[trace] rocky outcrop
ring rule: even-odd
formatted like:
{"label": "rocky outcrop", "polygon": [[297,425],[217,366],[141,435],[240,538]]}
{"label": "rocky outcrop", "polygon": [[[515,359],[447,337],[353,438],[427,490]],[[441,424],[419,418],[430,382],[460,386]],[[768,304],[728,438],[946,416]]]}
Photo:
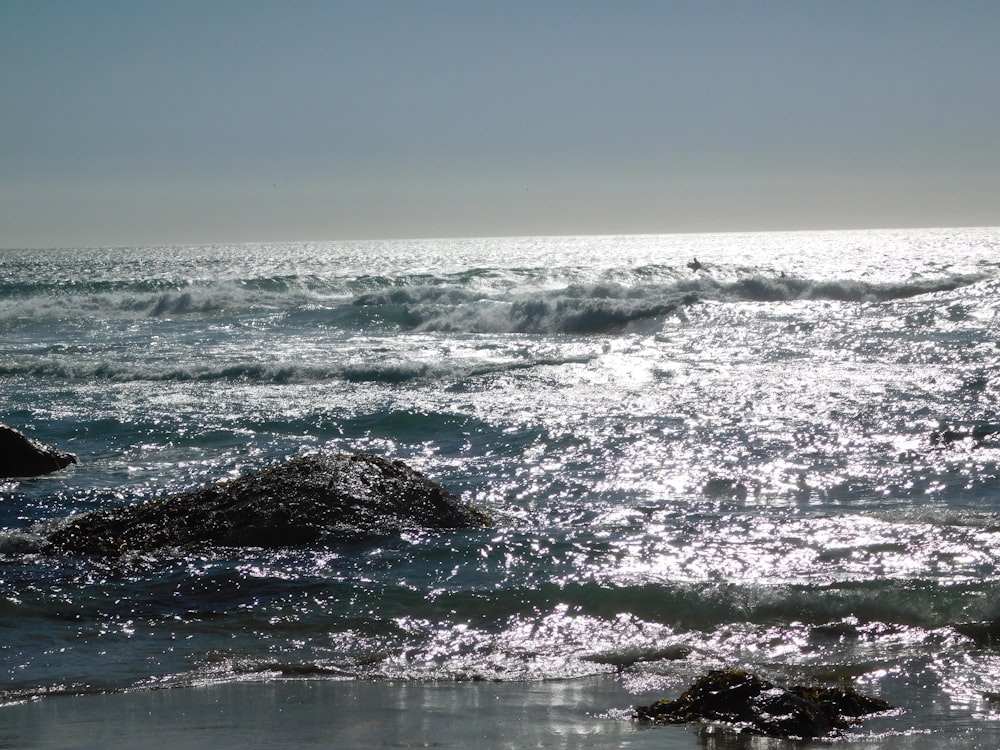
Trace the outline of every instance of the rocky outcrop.
{"label": "rocky outcrop", "polygon": [[39,476],[57,471],[77,462],[76,456],[43,444],[29,438],[19,431],[0,422],[0,478],[14,478]]}
{"label": "rocky outcrop", "polygon": [[400,461],[390,461],[367,454],[313,455],[192,492],[147,501],[127,507],[90,513],[74,520],[50,536],[46,550],[52,553],[110,556],[168,548],[237,547],[279,548],[357,541],[407,530],[430,529],[452,529],[490,525],[489,518]]}
{"label": "rocky outcrop", "polygon": [[890,710],[890,705],[883,700],[862,695],[850,688],[808,687],[782,688],[743,671],[729,669],[713,671],[698,680],[676,700],[661,700],[651,705],[636,707],[637,718],[655,723],[672,724],[702,721],[727,723],[739,731],[781,738],[797,738],[808,739],[834,736],[860,716]]}

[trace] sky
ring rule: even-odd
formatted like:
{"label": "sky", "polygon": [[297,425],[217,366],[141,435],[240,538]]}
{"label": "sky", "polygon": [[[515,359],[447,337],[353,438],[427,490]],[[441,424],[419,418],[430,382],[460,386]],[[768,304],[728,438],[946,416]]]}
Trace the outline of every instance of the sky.
{"label": "sky", "polygon": [[267,241],[1000,225],[1000,2],[985,0],[43,0],[0,0],[0,247],[59,247]]}

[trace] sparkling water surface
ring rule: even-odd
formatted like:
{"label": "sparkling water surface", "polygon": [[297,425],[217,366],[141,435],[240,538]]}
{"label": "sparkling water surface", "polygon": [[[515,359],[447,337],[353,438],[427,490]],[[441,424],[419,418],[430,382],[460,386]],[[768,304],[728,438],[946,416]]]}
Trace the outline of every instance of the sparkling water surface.
{"label": "sparkling water surface", "polygon": [[[0,420],[79,455],[80,465],[46,478],[0,483],[0,701],[13,702],[40,695],[291,677],[536,680],[612,673],[630,695],[674,695],[700,674],[719,665],[746,668],[776,682],[848,682],[893,701],[901,711],[865,722],[866,732],[947,733],[971,726],[993,731],[1000,714],[998,436],[932,445],[933,431],[969,432],[1000,424],[998,309],[1000,229],[450,240],[136,248],[0,251]],[[398,535],[372,544],[307,550],[171,552],[120,561],[57,559],[40,553],[40,538],[71,515],[198,487],[314,450],[363,450],[404,460],[496,518],[491,530]]]}

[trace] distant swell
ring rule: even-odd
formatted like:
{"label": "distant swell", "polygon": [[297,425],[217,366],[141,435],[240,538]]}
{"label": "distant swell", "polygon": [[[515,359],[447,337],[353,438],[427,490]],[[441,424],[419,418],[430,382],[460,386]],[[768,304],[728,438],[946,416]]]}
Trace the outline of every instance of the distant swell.
{"label": "distant swell", "polygon": [[718,286],[717,293],[721,301],[734,300],[744,300],[766,302],[775,302],[801,300],[824,300],[848,302],[882,302],[913,297],[928,294],[952,291],[979,281],[981,277],[958,277],[909,283],[896,283],[876,284],[852,280],[820,282],[797,278],[752,276]]}
{"label": "distant swell", "polygon": [[457,364],[453,362],[433,363],[390,359],[356,364],[332,363],[327,366],[292,363],[258,364],[232,364],[209,367],[190,366],[159,369],[134,367],[126,363],[79,363],[56,361],[26,365],[0,365],[0,377],[16,377],[55,381],[100,381],[116,383],[145,382],[224,382],[272,385],[321,383],[335,381],[362,383],[400,384],[423,379],[431,380],[438,379],[457,380],[494,374],[498,372],[522,370],[538,366],[588,361],[588,356],[507,361],[485,366],[481,363]]}
{"label": "distant swell", "polygon": [[151,281],[68,283],[0,284],[0,319],[63,318],[121,318],[208,315],[260,308],[275,309],[292,309],[305,305],[322,304],[343,299],[347,292],[336,282],[324,282],[308,277],[275,277],[183,282]]}
{"label": "distant swell", "polygon": [[341,379],[356,381],[402,382],[424,374],[427,368],[396,365],[381,367],[374,365],[366,368],[333,366],[328,367],[278,363],[270,365],[246,364],[234,364],[215,367],[201,367],[193,366],[161,369],[138,369],[123,363],[105,363],[77,364],[53,362],[24,366],[0,366],[0,377],[17,376],[59,380],[102,380],[112,382],[210,382],[225,381],[270,384],[310,383]]}

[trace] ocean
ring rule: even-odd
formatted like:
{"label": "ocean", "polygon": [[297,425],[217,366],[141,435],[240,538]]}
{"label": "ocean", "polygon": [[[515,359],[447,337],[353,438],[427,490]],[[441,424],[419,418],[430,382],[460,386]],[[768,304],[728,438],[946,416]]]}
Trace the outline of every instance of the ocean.
{"label": "ocean", "polygon": [[[781,684],[850,684],[897,707],[850,730],[847,741],[873,747],[997,747],[1000,739],[1000,434],[1000,228],[292,243],[0,251],[0,421],[79,457],[79,464],[47,477],[0,482],[0,730],[20,708],[86,695],[117,696],[261,683],[433,686],[604,685],[607,714],[592,706],[580,722],[630,728],[629,706],[676,695],[709,669],[735,666]],[[114,561],[50,557],[42,552],[43,536],[75,515],[197,488],[314,451],[363,451],[404,461],[494,518],[492,529],[402,534],[368,543],[309,549],[166,551]]]}

